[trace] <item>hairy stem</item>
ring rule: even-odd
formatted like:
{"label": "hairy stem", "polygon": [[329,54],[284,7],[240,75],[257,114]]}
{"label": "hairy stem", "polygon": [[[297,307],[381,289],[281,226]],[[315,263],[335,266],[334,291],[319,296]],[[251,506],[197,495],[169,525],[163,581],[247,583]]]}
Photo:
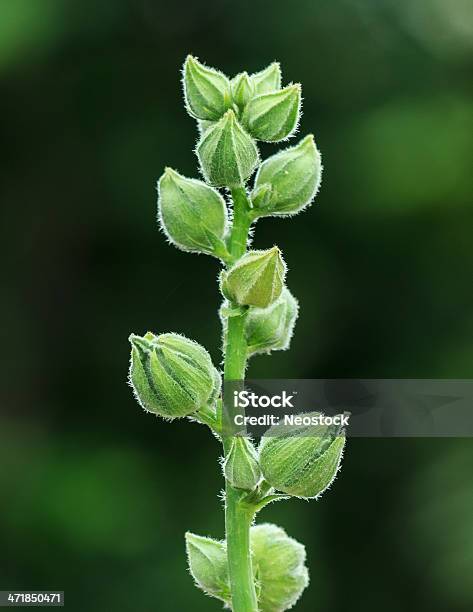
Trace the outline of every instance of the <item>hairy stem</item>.
{"label": "hairy stem", "polygon": [[249,201],[244,187],[235,187],[231,191],[233,202],[233,226],[229,241],[228,249],[233,260],[234,261],[242,256],[245,252],[247,247],[248,235],[249,229],[252,221],[250,214]]}
{"label": "hairy stem", "polygon": [[[254,513],[242,500],[243,494],[226,482],[226,497],[225,518],[229,573],[232,595],[232,608],[234,612],[257,612],[258,608],[250,552],[250,529]],[[247,355],[247,349],[244,332],[244,328],[246,313],[228,318],[225,346],[225,358],[224,377],[226,381],[244,379]],[[233,261],[242,256],[246,250],[249,229],[251,222],[248,213],[249,205],[245,190],[241,187],[232,189],[234,209],[234,214],[232,231],[229,239],[228,248]],[[229,452],[231,444],[231,437],[225,437],[223,441],[225,456]]]}

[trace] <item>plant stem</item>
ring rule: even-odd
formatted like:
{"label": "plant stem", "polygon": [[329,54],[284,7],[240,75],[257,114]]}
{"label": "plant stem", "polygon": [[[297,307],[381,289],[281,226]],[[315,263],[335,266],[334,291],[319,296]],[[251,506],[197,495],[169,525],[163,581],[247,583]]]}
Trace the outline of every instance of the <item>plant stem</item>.
{"label": "plant stem", "polygon": [[[250,545],[250,529],[254,514],[251,508],[241,502],[242,492],[232,487],[226,481],[226,496],[225,517],[228,563],[232,597],[232,606],[233,612],[257,612],[258,608],[251,560]],[[246,313],[227,318],[227,327],[225,347],[225,357],[224,380],[244,380],[247,355],[247,349],[244,332]],[[239,187],[232,189],[234,212],[232,231],[229,240],[228,249],[233,262],[245,253],[251,221],[248,214],[249,206],[245,188]],[[223,442],[225,456],[229,451],[231,444],[231,437],[224,437]]]}
{"label": "plant stem", "polygon": [[249,201],[244,187],[235,187],[231,191],[233,202],[233,226],[229,241],[229,252],[234,261],[242,256],[245,252],[247,247],[248,235],[249,230],[252,220],[249,214]]}

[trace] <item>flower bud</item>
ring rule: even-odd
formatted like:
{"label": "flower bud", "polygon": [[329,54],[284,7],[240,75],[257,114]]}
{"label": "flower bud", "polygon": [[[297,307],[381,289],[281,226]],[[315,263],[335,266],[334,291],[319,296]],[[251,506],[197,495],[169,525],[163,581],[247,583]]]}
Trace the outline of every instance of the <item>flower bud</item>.
{"label": "flower bud", "polygon": [[158,184],[158,196],[159,218],[161,226],[172,243],[185,251],[199,252],[214,254],[221,247],[225,247],[223,240],[227,226],[227,211],[224,200],[218,192],[201,181],[185,177],[167,167]]}
{"label": "flower bud", "polygon": [[262,524],[251,527],[250,536],[253,559],[253,565],[258,587],[258,598],[259,610],[266,612],[282,612],[293,607],[308,584],[309,580],[308,570],[305,564],[306,556],[305,547],[294,539],[289,537],[283,529],[273,524]]}
{"label": "flower bud", "polygon": [[228,271],[222,274],[221,283],[221,289],[224,296],[231,301],[241,306],[254,306],[265,309],[278,299],[284,286],[286,267],[279,250],[276,246],[271,249],[258,251],[251,251],[242,256]]}
{"label": "flower bud", "polygon": [[296,214],[309,205],[314,198],[320,185],[322,168],[320,154],[315,144],[313,135],[308,135],[295,146],[281,151],[264,161],[261,165],[255,179],[255,187],[251,197],[258,216],[283,216]]}
{"label": "flower bud", "polygon": [[251,195],[251,201],[255,210],[260,214],[260,210],[266,209],[270,205],[271,201],[272,193],[272,188],[270,184],[266,183],[254,188],[254,189]]}
{"label": "flower bud", "polygon": [[243,110],[248,101],[255,95],[255,86],[253,80],[249,76],[247,72],[244,72],[237,75],[232,79],[231,84],[232,97],[234,102],[240,110]]}
{"label": "flower bud", "polygon": [[[311,425],[307,426],[292,426],[276,425],[261,440],[259,451],[260,466],[264,477],[271,486],[278,490],[293,496],[304,498],[312,498],[320,496],[329,486],[334,479],[339,468],[345,441],[345,435],[338,426]],[[309,417],[317,416],[318,413],[309,413],[302,416]]]}
{"label": "flower bud", "polygon": [[234,488],[243,489],[251,491],[255,489],[261,479],[261,471],[258,464],[257,453],[251,441],[244,437],[240,436],[235,436],[232,441],[231,447],[224,464],[224,473],[225,477]]}
{"label": "flower bud", "polygon": [[255,87],[255,94],[258,95],[279,90],[281,87],[281,72],[279,62],[274,62],[266,68],[258,73],[252,74],[250,78],[253,82]]}
{"label": "flower bud", "polygon": [[132,347],[130,371],[130,382],[139,403],[144,409],[170,419],[187,416],[206,406],[212,406],[220,392],[221,378],[214,366],[208,353],[201,345],[178,334],[169,333],[156,336],[149,332],[142,337],[132,334],[130,340]]}
{"label": "flower bud", "polygon": [[289,347],[298,313],[298,302],[285,286],[280,297],[280,298],[269,307],[264,309],[258,308],[251,308],[245,320],[245,332],[249,355],[254,355],[260,353],[269,353],[273,350],[285,350]]}
{"label": "flower bud", "polygon": [[259,159],[258,150],[255,142],[241,126],[237,120],[235,114],[232,110],[228,110],[220,120],[203,134],[197,146],[196,152],[205,178],[210,183],[218,187],[232,187],[242,185],[249,177],[257,166]]}
{"label": "flower bud", "polygon": [[301,88],[299,84],[295,84],[278,91],[259,95],[250,100],[243,113],[242,122],[245,127],[254,138],[268,142],[276,142],[287,138],[295,131],[300,117],[301,95]]}
{"label": "flower bud", "polygon": [[228,78],[222,73],[214,69],[201,64],[197,59],[190,55],[186,59],[183,71],[183,81],[185,101],[188,112],[194,118],[214,121],[219,119],[231,105],[231,101],[230,84]]}
{"label": "flower bud", "polygon": [[228,571],[227,552],[225,543],[188,532],[185,535],[187,556],[190,573],[194,579],[197,586],[207,594],[211,596],[219,599],[229,604],[231,600],[231,595]]}

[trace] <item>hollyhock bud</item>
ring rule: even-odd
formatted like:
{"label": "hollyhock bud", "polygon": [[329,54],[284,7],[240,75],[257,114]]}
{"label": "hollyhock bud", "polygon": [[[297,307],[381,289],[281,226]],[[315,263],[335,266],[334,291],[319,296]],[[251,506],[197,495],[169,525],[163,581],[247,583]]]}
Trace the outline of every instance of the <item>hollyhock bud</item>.
{"label": "hollyhock bud", "polygon": [[258,251],[250,251],[241,257],[228,271],[223,273],[221,279],[221,289],[224,296],[231,301],[241,306],[255,306],[261,308],[267,308],[279,298],[283,291],[286,267],[279,250],[276,246],[271,249]]}
{"label": "hollyhock bud", "polygon": [[158,197],[159,219],[162,228],[172,243],[183,250],[218,255],[219,249],[226,249],[223,241],[227,226],[227,211],[225,203],[222,197],[218,192],[201,181],[185,177],[167,167],[158,184]]}
{"label": "hollyhock bud", "polygon": [[298,83],[277,91],[259,95],[250,100],[246,107],[242,117],[242,124],[254,138],[268,142],[276,142],[287,138],[295,131],[300,117],[301,97],[301,87]]}
{"label": "hollyhock bud", "polygon": [[243,110],[248,101],[255,95],[255,87],[254,83],[246,71],[234,77],[231,82],[232,97],[234,102],[240,110]]}
{"label": "hollyhock bud", "polygon": [[[312,498],[320,496],[327,487],[332,483],[339,468],[345,441],[344,433],[339,426],[332,425],[328,426],[322,425],[295,426],[277,425],[270,429],[262,439],[259,448],[259,461],[264,477],[269,484],[279,491],[301,498]],[[305,417],[319,416],[319,413],[308,413]]]}
{"label": "hollyhock bud", "polygon": [[234,187],[242,185],[254,171],[259,161],[259,156],[255,141],[250,136],[241,126],[237,120],[235,114],[232,110],[228,110],[220,120],[202,135],[196,150],[203,174],[207,181],[217,187]]}
{"label": "hollyhock bud", "polygon": [[255,94],[258,95],[279,90],[281,87],[281,70],[278,62],[274,62],[266,68],[258,73],[252,74],[250,78],[253,82],[255,87]]}
{"label": "hollyhock bud", "polygon": [[132,347],[130,371],[130,382],[139,403],[144,409],[170,419],[187,416],[206,406],[213,406],[220,391],[221,378],[214,366],[208,353],[201,345],[178,334],[168,333],[157,336],[149,332],[142,337],[132,334],[130,340]]}
{"label": "hollyhock bud", "polygon": [[314,198],[320,185],[322,168],[320,154],[315,144],[312,134],[303,139],[295,146],[281,151],[266,160],[261,164],[255,179],[255,186],[251,196],[255,212],[259,216],[286,216],[296,214],[309,205]]}
{"label": "hollyhock bud", "polygon": [[251,308],[245,320],[245,333],[249,356],[261,353],[269,353],[273,350],[285,350],[289,347],[298,313],[298,302],[285,286],[279,299],[267,308]]}
{"label": "hollyhock bud", "polygon": [[185,535],[186,547],[189,569],[195,581],[197,586],[209,595],[230,604],[231,599],[230,586],[228,572],[227,552],[225,543],[188,532]]}
{"label": "hollyhock bud", "polygon": [[253,559],[253,567],[259,588],[258,597],[259,610],[266,612],[282,612],[293,607],[308,584],[309,580],[308,570],[305,564],[306,556],[305,547],[294,539],[289,537],[283,529],[273,524],[261,524],[251,527],[250,535],[251,547]]}
{"label": "hollyhock bud", "polygon": [[261,471],[258,464],[257,455],[256,451],[251,441],[241,436],[237,436],[232,439],[231,447],[224,464],[224,473],[225,477],[233,487],[251,491],[255,489],[261,479]]}
{"label": "hollyhock bud", "polygon": [[231,98],[230,83],[227,77],[222,73],[201,63],[190,54],[185,61],[183,73],[183,82],[186,107],[190,115],[197,119],[209,120],[213,121],[218,120],[231,105]]}

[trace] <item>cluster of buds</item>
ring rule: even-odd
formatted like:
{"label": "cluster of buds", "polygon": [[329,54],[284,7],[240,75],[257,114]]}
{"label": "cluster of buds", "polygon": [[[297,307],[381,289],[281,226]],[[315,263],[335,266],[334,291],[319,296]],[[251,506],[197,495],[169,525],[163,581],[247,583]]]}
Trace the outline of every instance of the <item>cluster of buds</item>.
{"label": "cluster of buds", "polygon": [[[313,200],[319,188],[322,170],[320,155],[312,134],[261,162],[257,141],[276,143],[292,137],[297,130],[301,113],[301,86],[297,84],[282,85],[280,65],[276,62],[254,75],[243,71],[232,78],[188,55],[183,68],[183,86],[186,110],[197,122],[199,137],[195,150],[203,179],[189,178],[168,167],[158,181],[158,223],[170,242],[184,251],[208,254],[221,260],[225,266],[218,277],[224,302],[220,312],[226,341],[230,316],[242,317],[241,342],[244,363],[251,356],[289,348],[298,314],[298,302],[286,286],[286,265],[278,246],[263,250],[246,250],[248,228],[255,220],[269,216],[291,216],[305,209]],[[227,483],[255,511],[274,498],[291,496],[309,499],[320,496],[330,485],[338,471],[345,442],[344,432],[337,428],[320,426],[313,428],[272,428],[257,446],[249,439],[238,435],[225,445],[226,454],[221,466]],[[131,334],[132,352],[129,379],[137,400],[144,409],[168,419],[189,417],[209,425],[216,434],[223,437],[219,412],[221,376],[207,351],[199,344],[180,335],[167,333],[158,335],[149,332],[142,336]],[[293,606],[308,583],[304,547],[275,525],[251,526],[250,545],[259,612],[281,612]],[[189,567],[197,585],[208,594],[232,606],[232,594],[226,543],[188,533],[186,539]],[[238,237],[241,248],[235,249],[236,193],[243,197],[246,234]],[[233,197],[234,215],[228,209],[228,195]],[[252,187],[247,183],[256,171]]]}
{"label": "cluster of buds", "polygon": [[[305,547],[294,539],[289,537],[283,529],[275,525],[266,523],[250,527],[250,545],[253,571],[257,589],[258,609],[264,612],[277,612],[287,610],[295,605],[309,581],[308,571],[305,564],[306,556]],[[220,600],[230,607],[231,603],[230,582],[228,573],[227,552],[226,542],[204,537],[188,532],[185,537],[189,568],[197,586],[210,596]]]}

